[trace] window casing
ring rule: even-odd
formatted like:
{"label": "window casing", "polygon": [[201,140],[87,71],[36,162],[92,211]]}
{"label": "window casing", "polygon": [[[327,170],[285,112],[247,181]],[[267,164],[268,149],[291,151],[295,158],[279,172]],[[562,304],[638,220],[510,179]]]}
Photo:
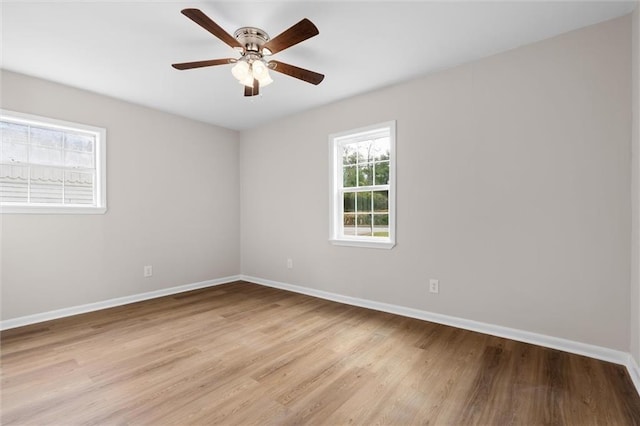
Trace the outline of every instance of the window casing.
{"label": "window casing", "polygon": [[333,244],[366,247],[391,249],[395,243],[395,121],[330,135],[329,139],[330,151],[330,240]]}
{"label": "window casing", "polygon": [[4,110],[0,110],[0,213],[87,214],[101,214],[106,212],[106,129]]}

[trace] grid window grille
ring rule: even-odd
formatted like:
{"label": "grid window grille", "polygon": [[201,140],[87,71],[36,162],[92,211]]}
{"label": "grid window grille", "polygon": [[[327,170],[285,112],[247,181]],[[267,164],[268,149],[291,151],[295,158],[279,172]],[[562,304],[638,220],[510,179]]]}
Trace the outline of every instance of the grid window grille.
{"label": "grid window grille", "polygon": [[330,136],[330,144],[332,169],[331,174],[332,187],[331,200],[331,240],[335,243],[346,243],[346,245],[363,245],[368,246],[377,244],[391,248],[395,242],[395,169],[395,123],[391,122],[365,129],[361,129]]}

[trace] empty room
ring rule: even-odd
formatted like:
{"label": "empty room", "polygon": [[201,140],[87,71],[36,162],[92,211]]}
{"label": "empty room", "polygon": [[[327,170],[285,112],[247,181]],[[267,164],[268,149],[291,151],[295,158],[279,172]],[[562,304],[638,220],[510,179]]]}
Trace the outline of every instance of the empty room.
{"label": "empty room", "polygon": [[248,424],[371,425],[640,425],[640,2],[636,1],[231,1],[0,1],[0,47],[0,423],[4,425],[244,425]]}

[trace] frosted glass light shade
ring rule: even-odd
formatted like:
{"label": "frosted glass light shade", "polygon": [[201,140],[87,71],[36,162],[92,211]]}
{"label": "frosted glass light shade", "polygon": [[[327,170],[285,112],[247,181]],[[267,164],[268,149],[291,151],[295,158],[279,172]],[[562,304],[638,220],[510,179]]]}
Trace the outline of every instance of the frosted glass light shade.
{"label": "frosted glass light shade", "polygon": [[245,78],[244,78],[241,80],[239,80],[240,84],[241,84],[248,87],[253,87],[253,77],[251,73],[248,73]]}
{"label": "frosted glass light shade", "polygon": [[248,77],[252,79],[250,70],[250,66],[246,61],[239,60],[236,64],[231,70],[232,74],[238,81],[242,81]]}
{"label": "frosted glass light shade", "polygon": [[273,81],[268,72],[267,70],[262,77],[258,79],[260,86],[260,87],[264,87],[272,83]]}
{"label": "frosted glass light shade", "polygon": [[264,87],[272,83],[273,81],[269,74],[268,68],[264,62],[260,60],[254,60],[251,64],[240,59],[231,70],[233,75],[239,82],[241,84],[248,87],[253,87],[253,83],[254,79],[258,80],[260,87]]}
{"label": "frosted glass light shade", "polygon": [[268,70],[266,66],[262,61],[258,60],[257,60],[253,62],[252,66],[252,70],[254,78],[260,80],[264,75],[268,73]]}

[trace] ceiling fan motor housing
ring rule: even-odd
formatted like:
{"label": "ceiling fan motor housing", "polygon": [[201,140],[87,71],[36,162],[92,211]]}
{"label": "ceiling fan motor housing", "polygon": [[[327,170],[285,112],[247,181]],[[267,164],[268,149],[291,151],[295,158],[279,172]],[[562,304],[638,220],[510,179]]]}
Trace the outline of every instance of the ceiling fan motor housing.
{"label": "ceiling fan motor housing", "polygon": [[[234,36],[238,41],[245,48],[246,52],[257,54],[262,58],[263,52],[263,45],[271,39],[268,34],[263,30],[253,27],[242,27],[235,31]],[[268,49],[265,49],[264,54],[269,54]]]}

